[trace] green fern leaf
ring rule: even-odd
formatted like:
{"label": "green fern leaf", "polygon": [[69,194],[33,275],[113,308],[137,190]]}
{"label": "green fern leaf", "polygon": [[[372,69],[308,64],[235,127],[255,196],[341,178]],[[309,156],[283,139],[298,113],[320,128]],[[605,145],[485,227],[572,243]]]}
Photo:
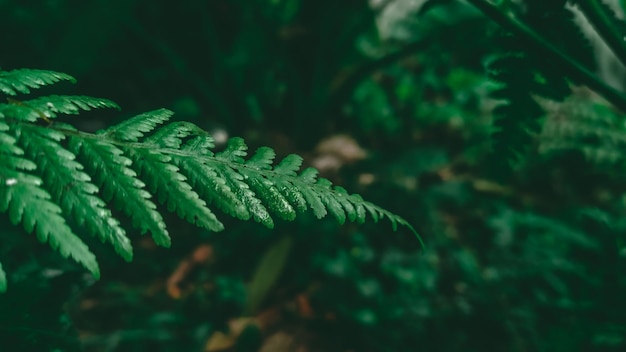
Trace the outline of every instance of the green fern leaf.
{"label": "green fern leaf", "polygon": [[358,212],[356,210],[355,206],[351,203],[347,197],[348,195],[347,191],[343,188],[335,185],[335,191],[337,192],[336,197],[337,202],[341,205],[344,210],[346,215],[347,215],[350,222],[354,222],[357,221]]}
{"label": "green fern leaf", "polygon": [[296,176],[296,172],[300,169],[303,161],[302,157],[294,154],[290,154],[283,159],[274,169],[276,173],[288,176]]}
{"label": "green fern leaf", "polygon": [[57,113],[64,114],[79,114],[80,110],[88,111],[93,109],[106,108],[120,109],[118,105],[110,100],[85,96],[67,96],[51,95],[21,102],[23,106],[29,107],[39,111],[43,111],[47,118],[55,118]]}
{"label": "green fern leaf", "polygon": [[209,156],[209,157],[214,155],[210,150],[216,146],[213,139],[208,133],[197,136],[186,143],[183,147],[184,150],[200,155]]}
{"label": "green fern leaf", "polygon": [[[28,233],[35,233],[41,242],[46,242],[65,257],[70,257],[98,277],[99,271],[95,257],[70,226],[83,228],[104,242],[110,243],[118,254],[128,261],[132,258],[132,246],[124,230],[109,208],[109,203],[125,213],[141,233],[150,232],[157,245],[169,246],[171,242],[166,226],[153,198],[183,219],[211,231],[223,231],[223,224],[213,212],[213,207],[240,219],[253,219],[271,229],[274,225],[273,216],[292,221],[297,214],[310,208],[319,219],[329,212],[342,224],[345,220],[363,222],[368,212],[375,221],[388,216],[394,228],[401,224],[416,232],[405,220],[355,195],[350,195],[341,187],[333,187],[330,181],[317,178],[317,170],[309,168],[297,173],[302,164],[302,157],[291,154],[274,166],[275,152],[269,147],[259,148],[253,156],[248,157],[248,148],[242,138],[230,138],[226,150],[213,154],[214,142],[208,133],[192,123],[178,122],[163,125],[172,115],[171,111],[163,109],[139,115],[95,134],[83,133],[69,125],[51,121],[44,127],[35,123],[41,118],[55,117],[57,113],[76,114],[81,110],[118,107],[108,100],[79,96],[51,96],[0,105],[0,213],[6,213],[13,225],[21,224]],[[15,92],[23,92],[28,87],[35,87],[35,80],[27,77],[40,71],[23,71],[26,78],[16,75],[5,81],[31,83],[11,83]],[[6,288],[6,276],[0,267],[0,291]],[[51,78],[42,73],[41,82],[49,82]]]}
{"label": "green fern leaf", "polygon": [[71,135],[69,145],[71,150],[84,161],[85,168],[94,178],[95,184],[101,189],[104,201],[113,201],[116,207],[126,213],[131,218],[133,227],[140,229],[142,235],[149,230],[156,244],[166,247],[170,246],[171,240],[162,217],[156,210],[157,206],[150,200],[151,194],[145,190],[145,184],[137,178],[136,172],[129,168],[133,161],[123,155],[123,151],[114,145],[98,139],[80,138]]}
{"label": "green fern leaf", "polygon": [[82,110],[86,111],[98,108],[112,108],[119,109],[119,106],[110,100],[94,98],[83,96],[47,96],[31,100],[23,101],[12,100],[7,104],[0,104],[0,117],[6,116],[30,122],[34,122],[40,119],[48,119],[57,117],[57,114],[78,114]]}
{"label": "green fern leaf", "polygon": [[279,176],[295,177],[297,175],[296,171],[299,170],[302,164],[302,158],[294,153],[285,157],[273,170],[275,174],[271,176],[278,189],[287,199],[297,211],[302,212],[307,210],[307,202],[303,194],[294,189],[293,184],[284,178]]}
{"label": "green fern leaf", "polygon": [[227,164],[222,165],[218,164],[214,165],[216,173],[226,180],[226,184],[235,194],[239,198],[246,208],[247,211],[254,220],[269,228],[274,228],[274,223],[267,209],[246,182],[244,182],[244,176],[233,169]]}
{"label": "green fern leaf", "polygon": [[332,184],[329,180],[323,179],[319,179],[316,184],[323,189],[321,190],[316,187],[313,189],[318,190],[318,194],[322,202],[330,212],[337,220],[340,224],[344,224],[346,219],[346,215],[343,208],[333,193],[327,192],[330,188]]}
{"label": "green fern leaf", "polygon": [[129,262],[132,258],[132,247],[124,231],[100,198],[94,195],[100,190],[91,181],[91,177],[82,171],[83,166],[75,160],[77,156],[62,147],[58,142],[65,139],[65,135],[52,129],[43,129],[30,126],[20,126],[16,134],[29,136],[25,138],[20,138],[21,143],[28,156],[36,162],[45,178],[50,185],[48,189],[55,202],[61,206],[67,218],[74,219],[79,227],[85,226],[94,235],[99,237],[101,241],[110,243],[121,256]]}
{"label": "green fern leaf", "polygon": [[30,88],[35,89],[62,81],[68,81],[75,82],[75,80],[72,76],[62,73],[45,70],[19,69],[20,70],[4,71],[0,71],[0,92],[5,94],[14,96],[19,93],[30,94]]}
{"label": "green fern leaf", "polygon": [[192,135],[209,135],[206,131],[201,130],[199,127],[192,123],[186,122],[176,122],[165,125],[149,137],[145,139],[145,143],[151,143],[167,148],[179,149],[181,147],[183,139]]}
{"label": "green fern leaf", "polygon": [[159,201],[166,204],[169,211],[175,211],[180,217],[205,228],[212,231],[222,231],[223,225],[216,217],[206,205],[206,204],[186,181],[188,179],[179,172],[179,168],[171,163],[173,157],[153,152],[149,149],[133,149],[127,148],[128,154],[137,166],[142,177],[146,179],[152,192],[156,194]]}
{"label": "green fern leaf", "polygon": [[270,170],[274,159],[276,155],[272,149],[268,147],[260,147],[250,159],[246,161],[246,165],[249,167],[261,170]]}
{"label": "green fern leaf", "polygon": [[169,120],[173,113],[172,111],[165,109],[158,110],[138,115],[123,122],[104,131],[103,134],[107,137],[118,140],[132,142],[137,141],[147,133],[151,132],[159,125]]}
{"label": "green fern leaf", "polygon": [[306,184],[313,184],[317,181],[318,170],[311,168],[307,168],[300,174],[299,179],[301,181],[308,187],[304,187],[300,190],[303,196],[317,218],[320,219],[326,216],[327,212],[325,207],[321,200],[319,195],[315,192],[313,188]]}
{"label": "green fern leaf", "polygon": [[254,193],[258,196],[262,204],[266,204],[268,208],[272,210],[272,212],[276,214],[285,220],[293,221],[296,216],[296,212],[288,200],[283,194],[279,192],[274,183],[268,179],[255,177],[257,175],[248,171],[249,170],[243,171],[242,172],[246,178],[246,182]]}
{"label": "green fern leaf", "polygon": [[59,251],[63,257],[70,257],[82,265],[91,272],[94,277],[99,277],[99,268],[95,257],[81,239],[74,234],[65,221],[60,207],[50,200],[51,195],[41,188],[42,182],[39,178],[0,167],[0,185],[0,212],[8,212],[9,219],[15,226],[21,222],[27,233],[35,232],[39,241],[43,243],[48,243],[52,249]]}
{"label": "green fern leaf", "polygon": [[355,221],[359,223],[364,223],[366,219],[366,210],[363,199],[358,195],[352,195],[351,197],[355,199],[354,203],[353,204],[355,208],[356,216]]}
{"label": "green fern leaf", "polygon": [[231,166],[233,164],[238,165],[244,163],[244,158],[247,154],[247,146],[241,138],[235,137],[228,141],[226,149],[222,152],[215,155],[216,160],[224,161],[224,164],[215,164],[215,170],[219,176],[225,178],[227,186],[232,189],[238,198],[241,199],[249,214],[258,222],[269,228],[273,228],[274,224],[270,214],[259,198],[257,196],[248,183],[244,182],[244,176]]}
{"label": "green fern leaf", "polygon": [[232,138],[228,141],[226,149],[222,152],[216,154],[216,158],[228,162],[243,163],[246,156],[248,147],[247,146],[242,138],[236,137]]}
{"label": "green fern leaf", "polygon": [[36,164],[29,160],[21,157],[24,153],[24,151],[16,145],[16,138],[3,132],[8,130],[8,126],[0,121],[0,155],[2,158],[2,165],[7,168],[15,170],[32,170],[36,169]]}
{"label": "green fern leaf", "polygon": [[[221,210],[227,214],[242,220],[248,220],[251,216],[250,212],[239,196],[235,192],[223,176],[219,175],[217,166],[209,166],[203,160],[199,160],[195,158],[176,158],[178,165],[190,176],[190,180],[195,188],[199,189],[203,196],[208,202],[216,205]],[[210,136],[202,135],[194,138],[183,146],[182,150],[199,156],[210,157],[215,155],[209,150],[215,146],[213,140]],[[201,185],[205,185],[205,187],[197,187]]]}
{"label": "green fern leaf", "polygon": [[[62,215],[60,207],[52,201],[49,193],[41,188],[42,180],[35,176],[24,173],[22,170],[33,170],[37,168],[35,163],[22,157],[25,153],[23,149],[16,145],[17,139],[2,132],[2,146],[0,150],[0,212],[8,212],[10,221],[16,225],[21,223],[28,234],[35,231],[38,239],[44,243],[48,243],[53,249],[57,250],[65,257],[71,257],[86,268],[95,276],[99,277],[99,269],[95,257],[86,246],[70,229]],[[7,130],[8,125],[0,122],[0,129]]]}
{"label": "green fern leaf", "polygon": [[[249,184],[254,192],[260,196],[263,203],[268,204],[271,209],[283,219],[291,221],[295,219],[296,215],[296,211],[292,206],[290,200],[298,202],[297,207],[302,208],[302,202],[292,196],[294,195],[290,193],[283,194],[279,190],[275,179],[256,178],[254,174],[247,170],[244,173],[250,180]],[[260,147],[252,157],[245,162],[246,166],[252,169],[259,170],[271,170],[273,161],[276,155],[274,151],[268,147]],[[282,191],[289,189],[288,185],[283,184]]]}
{"label": "green fern leaf", "polygon": [[[198,189],[201,194],[210,204],[214,204],[225,213],[242,220],[247,220],[252,216],[245,205],[229,185],[225,179],[218,174],[217,169],[209,166],[202,162],[193,158],[175,158],[178,166],[185,171],[186,174],[190,175],[190,181],[194,189]],[[202,147],[196,148],[195,143],[199,141],[196,141],[183,147],[183,150],[192,152],[201,151],[199,155],[212,156]]]}

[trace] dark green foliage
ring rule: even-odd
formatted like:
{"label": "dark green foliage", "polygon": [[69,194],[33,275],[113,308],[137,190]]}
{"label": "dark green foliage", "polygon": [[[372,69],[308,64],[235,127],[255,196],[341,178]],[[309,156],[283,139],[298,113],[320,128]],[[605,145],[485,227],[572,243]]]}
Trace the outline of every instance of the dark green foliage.
{"label": "dark green foliage", "polygon": [[[171,240],[163,220],[151,198],[155,195],[156,200],[184,220],[210,231],[222,231],[224,226],[208,206],[207,202],[243,220],[252,218],[270,228],[274,226],[272,215],[294,221],[296,214],[310,207],[319,219],[329,212],[342,224],[347,220],[364,222],[367,209],[375,222],[384,217],[390,218],[395,229],[398,223],[413,228],[403,219],[337,187],[333,188],[329,180],[317,179],[317,171],[310,168],[297,175],[302,160],[293,154],[272,169],[275,153],[268,147],[261,148],[247,161],[247,147],[241,138],[231,138],[225,151],[215,154],[209,150],[213,147],[213,140],[205,131],[190,123],[177,122],[165,125],[173,113],[164,109],[142,114],[95,134],[81,132],[67,125],[50,121],[60,114],[77,114],[84,109],[118,107],[108,100],[79,96],[60,96],[54,95],[23,101],[11,101],[0,105],[1,169],[0,208],[14,225],[22,224],[27,233],[35,232],[41,242],[47,243],[64,257],[71,257],[98,278],[100,271],[95,257],[85,243],[77,236],[71,227],[84,227],[94,236],[112,245],[117,253],[129,262],[132,258],[132,247],[125,230],[109,209],[105,201],[110,201],[131,218],[134,226],[144,233],[149,230],[156,244],[169,248]],[[72,80],[68,75],[47,71],[19,70],[0,72],[4,92],[12,95],[62,80]],[[2,270],[0,288],[6,289],[6,276]],[[44,119],[45,126],[37,125],[38,119]],[[194,190],[199,189],[206,201]],[[193,180],[193,187],[187,182],[188,178]]]}
{"label": "dark green foliage", "polygon": [[[9,222],[10,216],[0,216],[0,258],[10,289],[0,297],[0,336],[18,350],[152,351],[286,351],[331,352],[426,351],[601,352],[625,350],[626,212],[624,96],[619,68],[607,78],[607,55],[596,51],[602,40],[623,61],[622,13],[609,9],[609,0],[545,1],[443,0],[419,1],[365,1],[239,0],[160,2],[141,0],[78,3],[62,0],[33,4],[0,0],[0,28],[6,34],[3,67],[49,67],[78,74],[81,91],[111,97],[132,112],[164,105],[177,112],[158,110],[122,121],[112,121],[108,111],[81,113],[79,120],[47,109],[48,98],[9,97],[1,110],[30,120],[0,133],[3,169],[35,177],[30,188],[47,190],[29,202],[49,202],[49,219],[63,221],[97,256],[103,278],[95,282],[91,276]],[[386,226],[338,226],[335,220],[361,222],[370,210],[340,188],[354,189],[365,198],[387,206],[417,226],[427,242],[424,248],[410,236],[394,236]],[[62,105],[66,111],[112,104],[105,100],[70,97]],[[133,244],[133,263],[126,263],[99,240]],[[342,187],[332,188],[311,169],[299,170],[301,166],[318,165],[321,174]],[[60,158],[31,154],[39,147],[61,152]],[[56,85],[41,94],[64,94],[63,87]],[[62,167],[61,177],[43,171]],[[123,228],[130,242],[123,241],[116,228]],[[246,138],[221,138],[219,134],[240,135]],[[572,19],[590,21],[586,29]],[[93,201],[89,210],[75,205]],[[60,191],[71,174],[73,184]],[[591,26],[599,32],[586,40]],[[106,223],[110,231],[93,231]],[[128,256],[126,245],[115,249]],[[96,212],[106,216],[87,219]],[[24,140],[32,132],[36,141]]]}
{"label": "dark green foliage", "polygon": [[[504,29],[504,34],[500,38],[500,47],[503,52],[495,57],[488,65],[493,80],[501,82],[501,87],[492,93],[494,98],[504,100],[495,110],[494,153],[494,170],[501,177],[520,163],[532,140],[530,134],[537,133],[540,128],[540,120],[544,112],[534,99],[534,95],[561,101],[571,94],[569,85],[572,79],[559,65],[558,61],[548,58],[542,53],[528,50],[528,39],[519,34],[511,34]],[[573,20],[574,16],[571,10],[565,6],[567,1],[531,1],[523,2],[522,8],[508,15],[524,23],[560,50],[573,58],[589,69],[595,69],[595,60],[589,43]]]}
{"label": "dark green foliage", "polygon": [[583,154],[593,164],[605,166],[620,164],[624,161],[623,151],[626,143],[626,132],[622,116],[612,108],[600,100],[581,100],[582,92],[579,97],[574,96],[561,103],[550,101],[543,101],[544,108],[546,115],[543,129],[539,137],[539,152],[577,151]]}

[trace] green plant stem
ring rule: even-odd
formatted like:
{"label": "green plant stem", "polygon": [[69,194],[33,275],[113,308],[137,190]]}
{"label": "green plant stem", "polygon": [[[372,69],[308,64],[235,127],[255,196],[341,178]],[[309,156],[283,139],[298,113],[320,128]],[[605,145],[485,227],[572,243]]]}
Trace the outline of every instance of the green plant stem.
{"label": "green plant stem", "polygon": [[467,0],[485,15],[506,29],[527,40],[536,47],[560,62],[562,68],[574,79],[588,86],[593,90],[600,94],[607,100],[621,110],[626,112],[626,96],[625,96],[604,82],[580,63],[559,49],[538,33],[511,15],[504,13],[496,6],[484,0]]}
{"label": "green plant stem", "polygon": [[622,64],[626,66],[626,47],[623,36],[615,27],[612,23],[610,18],[597,0],[579,0],[578,3],[585,16],[613,51]]}

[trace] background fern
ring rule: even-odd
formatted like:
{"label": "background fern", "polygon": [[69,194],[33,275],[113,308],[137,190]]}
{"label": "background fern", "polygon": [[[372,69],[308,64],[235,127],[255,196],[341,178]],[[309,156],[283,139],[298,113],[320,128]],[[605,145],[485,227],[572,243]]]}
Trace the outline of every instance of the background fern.
{"label": "background fern", "polygon": [[[501,29],[500,42],[499,46],[502,53],[494,57],[488,65],[493,80],[501,83],[500,87],[493,92],[493,98],[504,100],[494,111],[494,168],[502,176],[519,165],[532,142],[532,135],[540,130],[543,111],[533,98],[533,94],[559,101],[570,95],[570,84],[573,78],[560,67],[558,61],[546,57],[545,53],[527,50],[529,42],[521,35],[512,33],[506,29]],[[574,20],[571,8],[566,7],[567,1],[551,1],[532,0],[515,5],[507,15],[527,25],[565,53],[571,56],[590,70],[594,70],[596,65],[590,43]],[[569,33],[564,38],[560,33]]]}
{"label": "background fern", "polygon": [[625,131],[621,114],[604,101],[584,90],[578,90],[577,95],[569,98],[562,102],[558,102],[537,98],[546,112],[542,130],[538,135],[539,145],[539,151],[543,153],[568,152],[576,152],[580,153],[591,163],[598,166],[610,166],[624,163],[624,151],[626,146]]}
{"label": "background fern", "polygon": [[[150,232],[156,244],[169,247],[171,240],[164,221],[152,199],[158,200],[165,208],[191,223],[211,231],[220,231],[225,228],[207,204],[244,221],[252,218],[270,228],[274,226],[272,216],[294,221],[296,213],[310,208],[318,219],[330,212],[341,224],[346,220],[363,223],[368,212],[376,222],[383,217],[390,218],[395,229],[398,223],[413,229],[405,220],[355,195],[350,195],[341,187],[332,187],[330,181],[317,177],[317,170],[309,168],[297,174],[302,162],[300,156],[290,155],[273,168],[275,153],[271,148],[263,147],[247,160],[247,146],[241,138],[232,138],[225,150],[216,154],[211,151],[214,146],[212,137],[194,124],[182,122],[166,123],[172,115],[171,111],[163,109],[141,114],[95,134],[80,132],[70,125],[51,121],[59,114],[74,114],[95,108],[117,108],[116,104],[108,100],[81,96],[65,96],[53,95],[23,101],[13,100],[0,105],[0,185],[0,211],[6,214],[14,225],[21,224],[28,233],[34,232],[40,241],[48,244],[63,256],[72,258],[98,278],[101,273],[94,255],[72,228],[84,227],[94,236],[114,247],[115,251],[127,261],[132,260],[132,247],[124,229],[107,205],[112,203],[132,220],[132,224],[143,233]],[[5,94],[14,95],[64,80],[74,80],[70,76],[50,71],[18,70],[0,72],[0,88]],[[6,275],[0,266],[0,289],[6,290]]]}

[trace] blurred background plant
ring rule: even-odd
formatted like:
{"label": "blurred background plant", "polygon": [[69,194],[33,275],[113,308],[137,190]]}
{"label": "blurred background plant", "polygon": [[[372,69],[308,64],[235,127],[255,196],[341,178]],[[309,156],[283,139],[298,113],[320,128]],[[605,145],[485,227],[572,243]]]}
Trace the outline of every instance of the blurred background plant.
{"label": "blurred background plant", "polygon": [[[5,69],[32,67],[70,72],[80,82],[72,90],[116,100],[129,115],[163,106],[176,110],[178,119],[189,120],[212,131],[218,142],[239,134],[251,145],[271,145],[279,154],[300,153],[327,178],[409,219],[426,241],[425,249],[410,234],[394,233],[383,226],[340,226],[303,217],[269,231],[258,225],[233,221],[224,233],[212,234],[169,219],[176,229],[171,250],[158,249],[148,238],[136,239],[135,260],[128,265],[106,251],[99,252],[103,278],[95,283],[47,251],[25,252],[19,230],[3,222],[0,255],[13,274],[11,290],[0,298],[0,332],[4,350],[167,351],[536,351],[620,351],[626,348],[625,262],[626,130],[622,113],[574,79],[566,80],[557,64],[498,27],[465,1],[332,0],[183,0],[176,2],[136,0],[54,0],[34,2],[0,0],[0,26],[4,48],[0,64]],[[562,14],[577,19],[563,1],[542,8],[543,0],[499,2],[538,28]],[[569,53],[597,72],[606,72],[607,53],[587,44]],[[82,129],[93,130],[115,123],[102,112],[80,122]],[[562,50],[570,50],[581,36],[573,34]]]}

